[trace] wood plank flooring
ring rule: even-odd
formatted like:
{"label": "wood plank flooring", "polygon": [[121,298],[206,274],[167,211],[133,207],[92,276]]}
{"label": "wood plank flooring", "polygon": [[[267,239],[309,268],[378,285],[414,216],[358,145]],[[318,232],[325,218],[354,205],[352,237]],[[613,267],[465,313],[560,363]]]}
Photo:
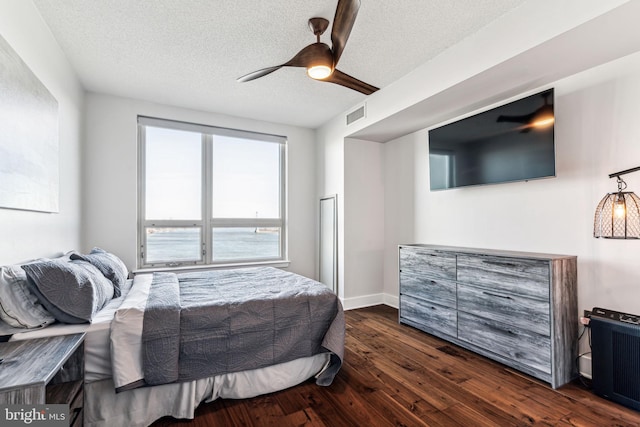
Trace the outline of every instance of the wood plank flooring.
{"label": "wood plank flooring", "polygon": [[194,420],[177,420],[167,417],[157,421],[153,426],[312,426],[338,427],[343,426],[569,426],[640,426],[640,413],[595,396],[577,381],[554,391],[546,384],[485,358],[407,326],[398,325],[396,310],[385,305],[346,311],[347,330],[345,364],[331,387],[320,387],[309,381],[284,391],[245,400],[219,400],[199,406]]}

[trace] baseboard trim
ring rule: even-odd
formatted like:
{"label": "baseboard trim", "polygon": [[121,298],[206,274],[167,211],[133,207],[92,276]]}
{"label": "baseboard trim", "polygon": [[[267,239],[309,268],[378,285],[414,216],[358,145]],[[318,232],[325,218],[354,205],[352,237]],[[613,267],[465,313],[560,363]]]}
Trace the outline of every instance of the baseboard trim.
{"label": "baseboard trim", "polygon": [[350,298],[346,298],[342,300],[344,310],[349,310],[367,307],[382,304],[384,300],[383,295],[385,295],[381,293],[379,294],[373,294]]}
{"label": "baseboard trim", "polygon": [[586,355],[582,355],[579,359],[579,367],[578,367],[580,375],[589,379],[592,379],[592,364],[591,355],[589,354],[584,354]]}
{"label": "baseboard trim", "polygon": [[350,298],[346,298],[342,300],[344,310],[349,310],[367,307],[384,304],[397,309],[399,305],[399,300],[398,296],[382,293],[377,294],[373,294]]}
{"label": "baseboard trim", "polygon": [[396,309],[400,308],[399,307],[399,297],[396,295],[385,294],[387,293],[383,294],[383,300],[384,298],[383,304],[390,306]]}

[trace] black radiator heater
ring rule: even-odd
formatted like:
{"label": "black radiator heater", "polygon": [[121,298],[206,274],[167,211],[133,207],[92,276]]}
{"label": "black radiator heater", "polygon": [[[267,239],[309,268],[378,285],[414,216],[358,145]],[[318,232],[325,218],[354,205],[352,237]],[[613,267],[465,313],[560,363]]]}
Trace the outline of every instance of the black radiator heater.
{"label": "black radiator heater", "polygon": [[592,354],[592,381],[593,391],[598,395],[636,410],[640,410],[640,315],[634,315],[601,308],[593,308],[590,321]]}

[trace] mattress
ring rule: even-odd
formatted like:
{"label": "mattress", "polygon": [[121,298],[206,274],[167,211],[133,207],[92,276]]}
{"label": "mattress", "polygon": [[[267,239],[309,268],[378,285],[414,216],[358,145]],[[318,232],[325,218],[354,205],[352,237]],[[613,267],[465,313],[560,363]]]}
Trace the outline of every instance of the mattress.
{"label": "mattress", "polygon": [[10,341],[22,340],[79,333],[85,333],[85,382],[89,382],[112,378],[112,367],[110,353],[110,327],[116,311],[120,306],[132,286],[132,280],[128,280],[122,291],[122,296],[116,299],[112,299],[104,308],[97,313],[90,324],[71,324],[55,323],[45,328],[32,330],[16,333],[11,337]]}

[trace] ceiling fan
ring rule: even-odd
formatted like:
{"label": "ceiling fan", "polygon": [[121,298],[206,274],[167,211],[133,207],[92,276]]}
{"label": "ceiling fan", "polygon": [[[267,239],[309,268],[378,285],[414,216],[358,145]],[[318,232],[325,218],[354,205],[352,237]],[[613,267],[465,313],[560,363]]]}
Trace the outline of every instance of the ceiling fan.
{"label": "ceiling fan", "polygon": [[238,78],[238,82],[247,82],[267,75],[283,67],[306,67],[308,76],[317,80],[341,85],[368,95],[378,90],[378,88],[359,80],[336,69],[337,64],[340,58],[354,24],[360,4],[360,0],[339,0],[336,10],[331,35],[332,47],[330,48],[327,44],[320,42],[320,37],[328,27],[329,23],[327,19],[319,17],[312,18],[308,21],[310,29],[316,37],[316,43],[311,44],[302,49],[290,60],[282,64],[258,70]]}

